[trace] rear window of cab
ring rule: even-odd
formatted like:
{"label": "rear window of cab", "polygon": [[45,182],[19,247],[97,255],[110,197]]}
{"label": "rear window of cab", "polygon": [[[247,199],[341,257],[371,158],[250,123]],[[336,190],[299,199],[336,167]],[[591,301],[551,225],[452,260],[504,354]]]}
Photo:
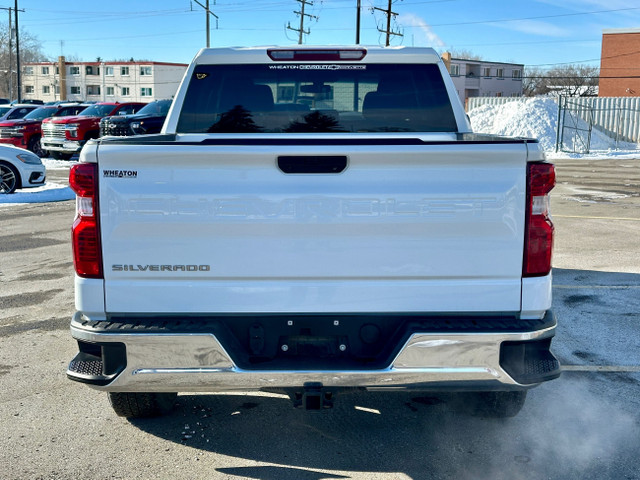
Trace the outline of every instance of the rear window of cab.
{"label": "rear window of cab", "polygon": [[196,68],[190,80],[177,128],[178,133],[309,133],[404,132],[457,132],[455,117],[439,68],[434,64],[305,64],[287,63],[283,64],[237,65],[201,65]]}

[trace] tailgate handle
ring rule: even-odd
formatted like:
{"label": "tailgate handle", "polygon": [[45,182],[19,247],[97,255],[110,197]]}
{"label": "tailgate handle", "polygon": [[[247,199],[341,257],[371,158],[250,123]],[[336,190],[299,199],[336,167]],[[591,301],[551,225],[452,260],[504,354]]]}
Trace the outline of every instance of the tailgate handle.
{"label": "tailgate handle", "polygon": [[335,174],[343,172],[347,165],[347,156],[278,156],[278,166],[280,170],[287,174]]}

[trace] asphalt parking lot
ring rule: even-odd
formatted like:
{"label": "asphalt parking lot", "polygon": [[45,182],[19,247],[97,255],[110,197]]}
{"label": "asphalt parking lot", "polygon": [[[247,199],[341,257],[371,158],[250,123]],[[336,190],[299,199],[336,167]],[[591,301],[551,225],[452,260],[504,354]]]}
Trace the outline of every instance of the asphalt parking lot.
{"label": "asphalt parking lot", "polygon": [[[640,479],[640,206],[640,160],[557,160],[558,184],[551,197],[557,234],[554,262],[554,308],[560,324],[553,348],[565,368],[561,378],[532,390],[520,415],[510,420],[492,420],[455,413],[447,395],[387,394],[351,394],[340,397],[334,409],[314,415],[292,409],[288,399],[269,394],[181,395],[174,415],[165,418],[131,422],[114,415],[104,394],[67,380],[64,371],[76,348],[67,330],[73,307],[73,283],[69,231],[74,209],[74,201],[8,207],[0,205],[0,478],[5,479],[288,479],[316,480],[325,479]],[[65,171],[49,171],[49,180],[64,182]]]}

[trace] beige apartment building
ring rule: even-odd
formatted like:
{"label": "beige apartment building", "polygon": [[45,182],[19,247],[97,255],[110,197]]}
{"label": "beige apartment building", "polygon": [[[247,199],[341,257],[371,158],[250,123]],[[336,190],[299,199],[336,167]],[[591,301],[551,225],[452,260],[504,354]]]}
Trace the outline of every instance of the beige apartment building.
{"label": "beige apartment building", "polygon": [[58,62],[50,62],[28,63],[24,65],[22,84],[22,99],[38,99],[47,102],[51,101],[136,102],[147,102],[159,99],[169,99],[174,96],[188,66],[184,64],[144,61],[114,62],[67,62],[64,57],[59,57]]}
{"label": "beige apartment building", "polygon": [[465,103],[470,97],[519,97],[523,95],[523,80],[524,64],[507,63],[451,58],[450,54],[446,52],[441,56],[449,71],[459,97]]}

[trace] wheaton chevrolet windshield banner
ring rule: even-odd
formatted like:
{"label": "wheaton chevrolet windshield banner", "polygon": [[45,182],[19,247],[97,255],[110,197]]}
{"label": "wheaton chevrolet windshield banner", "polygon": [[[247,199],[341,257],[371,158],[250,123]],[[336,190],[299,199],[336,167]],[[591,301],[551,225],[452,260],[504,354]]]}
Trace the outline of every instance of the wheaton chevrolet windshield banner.
{"label": "wheaton chevrolet windshield banner", "polygon": [[308,64],[290,65],[268,65],[268,69],[287,70],[366,70],[367,66],[365,65],[346,65],[334,64],[330,65],[322,64]]}

